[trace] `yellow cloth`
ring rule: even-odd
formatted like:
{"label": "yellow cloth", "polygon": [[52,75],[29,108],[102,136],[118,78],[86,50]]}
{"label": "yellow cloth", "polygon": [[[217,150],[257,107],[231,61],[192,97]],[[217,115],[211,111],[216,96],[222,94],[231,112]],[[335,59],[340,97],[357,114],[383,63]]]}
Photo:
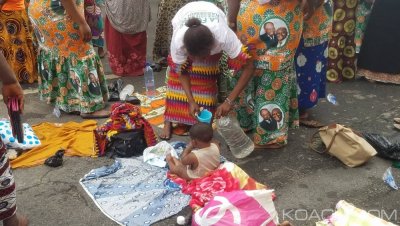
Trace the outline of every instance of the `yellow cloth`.
{"label": "yellow cloth", "polygon": [[74,122],[70,122],[62,124],[58,123],[49,123],[47,122],[36,125],[32,127],[35,133],[41,142],[41,145],[25,153],[11,161],[11,168],[30,167],[43,164],[46,159],[52,156],[60,149],[65,149],[65,156],[95,157],[97,156],[97,149],[95,145],[95,139],[93,131],[97,128],[97,122],[93,120],[88,120],[81,123]]}

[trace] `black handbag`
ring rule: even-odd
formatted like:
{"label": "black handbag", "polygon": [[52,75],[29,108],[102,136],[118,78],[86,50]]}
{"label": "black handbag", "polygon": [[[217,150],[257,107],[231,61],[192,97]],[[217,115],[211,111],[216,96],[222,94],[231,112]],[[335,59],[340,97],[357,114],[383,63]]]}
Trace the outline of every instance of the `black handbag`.
{"label": "black handbag", "polygon": [[116,134],[112,136],[109,143],[107,144],[106,153],[109,157],[121,157],[123,158],[142,155],[145,148],[147,148],[147,144],[144,137],[144,129],[136,129],[134,130],[130,130],[121,132]]}

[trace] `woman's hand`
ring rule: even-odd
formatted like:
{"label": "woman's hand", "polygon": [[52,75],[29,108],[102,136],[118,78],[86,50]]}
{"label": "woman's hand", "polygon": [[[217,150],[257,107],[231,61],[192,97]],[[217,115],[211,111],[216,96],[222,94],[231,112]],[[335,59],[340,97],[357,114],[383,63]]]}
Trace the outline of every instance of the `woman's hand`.
{"label": "woman's hand", "polygon": [[18,98],[19,108],[22,114],[24,107],[24,96],[23,91],[19,83],[17,82],[9,84],[3,84],[2,89],[2,91],[3,99],[6,105],[8,104],[8,100],[11,98],[16,97]]}
{"label": "woman's hand", "polygon": [[86,22],[79,24],[79,30],[84,42],[90,42],[92,38],[91,30],[89,26]]}
{"label": "woman's hand", "polygon": [[232,105],[226,102],[224,102],[224,103],[220,105],[217,109],[215,115],[216,113],[216,118],[224,117],[224,116],[228,115],[228,114],[232,109]]}
{"label": "woman's hand", "polygon": [[197,117],[196,117],[199,112],[200,112],[200,108],[198,104],[194,102],[189,102],[189,110],[190,110],[189,112],[191,116],[197,119]]}

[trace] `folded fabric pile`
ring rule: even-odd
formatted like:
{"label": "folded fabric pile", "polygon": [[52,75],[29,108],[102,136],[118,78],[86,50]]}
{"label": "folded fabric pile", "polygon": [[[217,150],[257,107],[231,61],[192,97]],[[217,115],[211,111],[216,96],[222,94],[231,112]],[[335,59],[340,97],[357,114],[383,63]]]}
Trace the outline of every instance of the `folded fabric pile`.
{"label": "folded fabric pile", "polygon": [[135,93],[135,95],[141,102],[141,110],[144,118],[148,120],[148,121],[151,125],[156,126],[162,128],[164,124],[165,99],[166,97],[166,86],[163,86],[156,89],[156,93],[155,97],[151,98],[144,94]]}
{"label": "folded fabric pile", "polygon": [[65,150],[65,155],[68,156],[93,157],[97,157],[97,151],[95,145],[95,140],[92,132],[97,128],[97,122],[93,120],[89,120],[81,123],[74,122],[62,123],[49,123],[47,122],[36,125],[32,127],[36,135],[41,142],[41,145],[30,150],[24,153],[15,159],[11,161],[12,168],[26,167],[30,167],[43,164],[46,159],[54,155],[58,150],[63,149]]}

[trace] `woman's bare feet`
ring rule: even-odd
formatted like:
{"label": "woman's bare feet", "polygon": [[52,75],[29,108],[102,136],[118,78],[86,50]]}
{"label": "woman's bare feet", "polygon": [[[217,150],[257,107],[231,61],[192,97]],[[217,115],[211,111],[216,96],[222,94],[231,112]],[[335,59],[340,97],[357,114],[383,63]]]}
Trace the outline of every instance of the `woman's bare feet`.
{"label": "woman's bare feet", "polygon": [[110,116],[110,111],[103,109],[104,110],[100,110],[92,113],[82,113],[80,114],[82,118],[87,119],[91,119],[106,118]]}
{"label": "woman's bare feet", "polygon": [[24,216],[18,213],[16,213],[11,217],[4,220],[3,223],[4,226],[28,226],[29,224],[29,223],[28,219]]}
{"label": "woman's bare feet", "polygon": [[100,58],[104,58],[105,56],[105,52],[103,47],[98,47],[98,54]]}
{"label": "woman's bare feet", "polygon": [[168,121],[165,121],[164,124],[163,132],[159,135],[159,138],[163,140],[169,140],[171,139],[172,123]]}
{"label": "woman's bare feet", "polygon": [[305,110],[300,110],[299,112],[299,116],[300,120],[307,120],[309,116],[308,112]]}

